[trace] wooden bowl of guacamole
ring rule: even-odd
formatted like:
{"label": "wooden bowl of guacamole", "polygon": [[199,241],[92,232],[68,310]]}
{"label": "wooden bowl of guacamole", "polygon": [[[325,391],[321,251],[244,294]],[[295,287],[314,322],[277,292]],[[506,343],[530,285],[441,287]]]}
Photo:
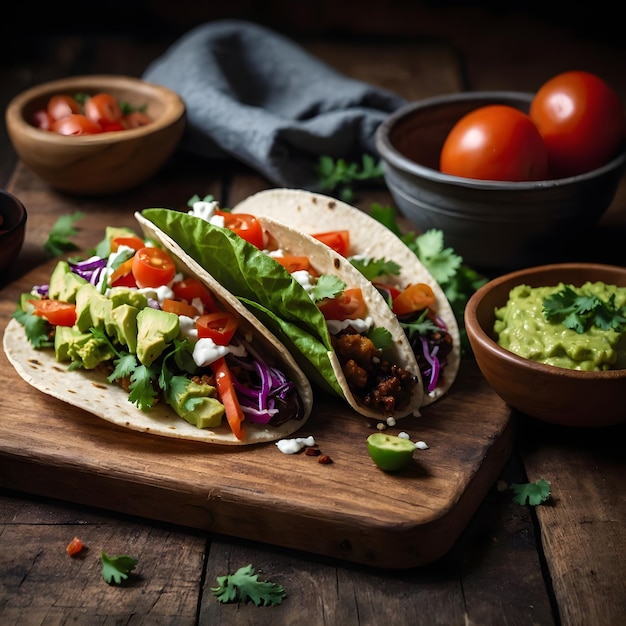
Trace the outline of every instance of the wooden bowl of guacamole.
{"label": "wooden bowl of guacamole", "polygon": [[531,417],[555,424],[574,427],[597,427],[613,425],[626,421],[626,404],[623,399],[626,388],[626,268],[608,265],[584,263],[568,263],[539,266],[513,272],[494,279],[479,289],[469,300],[465,312],[465,324],[471,347],[480,370],[499,396],[515,409]]}

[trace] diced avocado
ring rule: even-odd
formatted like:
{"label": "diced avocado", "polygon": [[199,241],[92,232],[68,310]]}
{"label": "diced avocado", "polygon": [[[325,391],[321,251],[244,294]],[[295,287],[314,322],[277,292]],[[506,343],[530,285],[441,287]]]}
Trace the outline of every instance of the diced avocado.
{"label": "diced avocado", "polygon": [[76,293],[81,286],[89,283],[86,279],[71,271],[69,264],[63,260],[57,261],[57,263],[51,275],[49,283],[49,298],[71,303],[76,303]]}
{"label": "diced avocado", "polygon": [[112,308],[112,304],[110,300],[99,292],[94,286],[87,282],[80,287],[76,293],[76,325],[80,331],[84,332],[89,330],[92,327],[99,327],[104,329]]}
{"label": "diced avocado", "polygon": [[224,407],[216,398],[216,389],[212,385],[196,383],[182,376],[177,376],[172,381],[167,398],[168,402],[179,416],[198,428],[215,428],[220,426],[224,412]]}
{"label": "diced avocado", "polygon": [[180,330],[179,317],[175,314],[148,307],[140,310],[137,316],[137,357],[142,364],[149,367],[160,355],[167,345],[173,341],[178,335]]}
{"label": "diced avocado", "polygon": [[137,347],[137,316],[139,312],[139,308],[126,304],[122,304],[112,309],[106,324],[106,332],[110,337],[115,338],[122,344],[127,346],[129,352],[135,354]]}
{"label": "diced avocado", "polygon": [[142,309],[148,306],[148,300],[145,294],[142,293],[135,289],[131,289],[127,287],[114,287],[109,290],[108,296],[112,303],[112,307],[115,308],[123,304],[128,304],[138,309]]}
{"label": "diced avocado", "polygon": [[97,339],[91,332],[82,333],[76,327],[58,326],[55,333],[55,357],[60,362],[71,361],[77,365],[87,369],[93,369],[100,363],[111,359],[115,356],[107,342]]}
{"label": "diced avocado", "polygon": [[19,307],[22,311],[26,313],[30,313],[34,312],[34,306],[28,300],[37,300],[42,298],[38,295],[35,295],[31,293],[21,293],[19,301]]}

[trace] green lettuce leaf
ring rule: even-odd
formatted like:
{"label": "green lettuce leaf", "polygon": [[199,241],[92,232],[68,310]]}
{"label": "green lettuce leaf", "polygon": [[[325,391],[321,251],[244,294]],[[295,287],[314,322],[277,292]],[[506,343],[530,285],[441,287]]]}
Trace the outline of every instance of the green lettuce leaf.
{"label": "green lettuce leaf", "polygon": [[191,215],[170,209],[150,208],[142,211],[142,215],[178,243],[181,248],[248,308],[288,349],[308,376],[326,388],[343,397],[327,353],[332,350],[330,334],[324,316],[305,290],[282,265],[228,229],[219,227]]}

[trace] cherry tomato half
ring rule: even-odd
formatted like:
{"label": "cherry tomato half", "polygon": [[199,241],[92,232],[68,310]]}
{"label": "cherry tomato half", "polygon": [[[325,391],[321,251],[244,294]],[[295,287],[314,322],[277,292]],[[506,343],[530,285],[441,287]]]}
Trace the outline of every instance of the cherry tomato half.
{"label": "cherry tomato half", "polygon": [[174,277],[176,272],[175,264],[171,256],[166,252],[160,248],[154,247],[145,247],[138,250],[132,258],[132,272],[139,287],[157,287],[168,284]]}
{"label": "cherry tomato half", "polygon": [[326,319],[342,321],[349,319],[359,319],[365,317],[367,310],[367,306],[364,300],[362,292],[360,288],[349,288],[335,298],[323,300],[317,304]]}
{"label": "cherry tomato half", "polygon": [[35,314],[46,319],[50,323],[57,326],[73,326],[76,321],[76,308],[75,304],[66,303],[58,300],[48,299],[33,299],[28,302],[33,305]]}
{"label": "cherry tomato half", "polygon": [[348,230],[340,230],[336,231],[331,231],[322,233],[318,233],[311,235],[316,239],[320,241],[334,250],[341,255],[345,257],[348,255],[350,246],[350,238]]}
{"label": "cherry tomato half", "polygon": [[174,283],[172,289],[176,297],[181,300],[184,300],[191,305],[196,298],[202,302],[205,312],[213,312],[217,310],[216,304],[212,295],[208,289],[199,279],[192,277],[187,277],[182,280]]}
{"label": "cherry tomato half", "polygon": [[618,96],[601,77],[587,72],[571,71],[555,76],[542,85],[535,95],[530,108],[530,117],[543,137],[548,153],[550,175],[555,178],[580,174],[604,165],[613,157],[625,138],[626,130],[624,111]]}
{"label": "cherry tomato half", "polygon": [[53,121],[50,130],[59,134],[68,136],[94,134],[99,133],[103,130],[99,124],[91,120],[84,115],[79,113],[74,113],[60,119]]}
{"label": "cherry tomato half", "polygon": [[433,306],[436,301],[434,293],[430,285],[422,283],[417,283],[410,285],[395,297],[392,301],[392,306],[393,312],[397,315],[408,314],[416,311],[420,311]]}
{"label": "cherry tomato half", "polygon": [[225,227],[231,230],[244,239],[258,248],[262,249],[264,245],[262,227],[258,219],[254,215],[240,213],[236,214],[226,211],[216,210],[215,214],[223,217]]}
{"label": "cherry tomato half", "polygon": [[145,113],[139,111],[135,111],[127,114],[123,116],[121,120],[121,124],[124,129],[132,129],[137,128],[148,125],[152,122],[152,118]]}
{"label": "cherry tomato half", "polygon": [[225,311],[216,311],[200,316],[196,321],[196,325],[199,338],[209,338],[213,340],[215,344],[224,346],[229,344],[238,326],[238,320],[232,313]]}
{"label": "cherry tomato half", "polygon": [[440,155],[440,169],[443,173],[474,179],[508,181],[522,181],[541,180],[547,178],[547,149],[539,132],[529,117],[521,111],[506,105],[488,105],[477,109],[467,114],[458,121],[447,136]]}
{"label": "cherry tomato half", "polygon": [[85,114],[89,119],[101,125],[110,124],[120,122],[122,115],[122,111],[120,105],[115,97],[108,93],[99,93],[87,99],[84,106]]}
{"label": "cherry tomato half", "polygon": [[58,94],[50,97],[47,104],[47,111],[52,120],[60,120],[72,114],[81,113],[81,108],[79,102],[71,96],[66,94]]}

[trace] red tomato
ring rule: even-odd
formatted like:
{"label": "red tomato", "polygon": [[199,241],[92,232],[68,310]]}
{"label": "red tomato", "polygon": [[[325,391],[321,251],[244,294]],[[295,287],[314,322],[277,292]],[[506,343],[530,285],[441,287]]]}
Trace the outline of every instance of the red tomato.
{"label": "red tomato", "polygon": [[467,114],[457,122],[445,140],[440,157],[440,170],[447,174],[475,179],[507,181],[525,181],[546,179],[547,173],[547,149],[539,132],[528,116],[519,110],[505,105],[488,105],[477,109]]}
{"label": "red tomato", "polygon": [[198,279],[191,277],[187,277],[180,281],[173,284],[172,289],[175,295],[179,299],[184,300],[190,304],[197,298],[201,301],[206,311],[212,312],[217,310],[213,296],[205,285]]}
{"label": "red tomato", "polygon": [[409,286],[392,300],[392,306],[393,312],[397,315],[408,314],[416,311],[420,311],[433,306],[436,301],[434,293],[432,289],[428,284],[421,283],[417,283]]}
{"label": "red tomato", "polygon": [[124,246],[129,247],[135,250],[135,251],[146,246],[144,240],[136,236],[130,235],[128,236],[114,237],[111,242],[111,252],[116,252],[120,246]]}
{"label": "red tomato", "polygon": [[215,214],[224,218],[224,223],[225,227],[231,230],[250,243],[260,249],[264,247],[263,232],[259,219],[252,215],[239,213],[235,214],[226,211],[216,210]]}
{"label": "red tomato", "polygon": [[540,87],[533,100],[530,109],[530,116],[542,135],[548,151],[550,174],[556,178],[579,174],[602,166],[613,157],[624,140],[626,133],[624,110],[617,94],[601,78],[588,72],[570,71],[555,76]]}
{"label": "red tomato", "polygon": [[200,313],[194,306],[183,301],[171,299],[164,299],[161,305],[163,311],[174,313],[179,316],[183,315],[192,318],[198,317]]}
{"label": "red tomato", "polygon": [[73,113],[61,119],[53,121],[51,128],[52,131],[62,135],[83,135],[100,133],[102,130],[100,125],[81,114],[77,113]]}
{"label": "red tomato", "polygon": [[215,344],[224,346],[229,344],[238,326],[238,320],[234,315],[226,311],[216,311],[200,316],[196,321],[196,325],[199,338],[209,338],[213,340]]}
{"label": "red tomato", "polygon": [[81,113],[81,108],[79,102],[71,96],[64,94],[53,95],[48,101],[47,111],[52,120],[59,120],[72,114]]}
{"label": "red tomato", "polygon": [[34,126],[43,130],[50,130],[53,122],[54,121],[47,111],[44,109],[40,109],[34,113],[32,117],[31,122]]}
{"label": "red tomato", "polygon": [[157,287],[168,284],[174,277],[176,272],[175,264],[171,256],[166,252],[160,248],[152,247],[145,247],[138,250],[132,258],[132,272],[139,287]]}
{"label": "red tomato", "polygon": [[102,129],[102,132],[109,132],[120,131],[125,130],[124,126],[119,122],[112,122],[108,123],[104,121],[101,125]]}
{"label": "red tomato", "polygon": [[110,124],[120,122],[122,115],[122,110],[116,98],[108,93],[99,93],[88,98],[85,103],[85,115],[91,120],[101,125]]}
{"label": "red tomato", "polygon": [[350,288],[345,290],[342,294],[335,298],[323,300],[317,304],[327,320],[336,320],[343,321],[349,319],[360,319],[366,316],[367,310],[367,306],[363,298],[363,294],[360,288]]}
{"label": "red tomato", "polygon": [[310,263],[309,258],[305,256],[289,255],[284,255],[281,257],[272,257],[278,262],[290,273],[297,271],[305,270],[311,273],[312,269]]}
{"label": "red tomato", "polygon": [[76,308],[75,304],[71,304],[51,299],[33,299],[28,301],[34,306],[34,312],[37,316],[42,317],[52,324],[58,326],[73,326],[76,321]]}
{"label": "red tomato", "polygon": [[67,553],[71,556],[75,556],[82,551],[84,546],[82,542],[78,537],[74,537],[70,542],[66,548]]}
{"label": "red tomato", "polygon": [[376,281],[372,281],[372,283],[377,290],[388,300],[392,300],[401,294],[401,290],[394,286]]}
{"label": "red tomato", "polygon": [[121,123],[124,129],[132,129],[141,127],[152,123],[152,118],[145,113],[139,111],[135,111],[122,116]]}
{"label": "red tomato", "polygon": [[333,249],[341,255],[345,257],[348,255],[350,243],[349,230],[340,230],[314,234],[312,236],[326,245]]}

